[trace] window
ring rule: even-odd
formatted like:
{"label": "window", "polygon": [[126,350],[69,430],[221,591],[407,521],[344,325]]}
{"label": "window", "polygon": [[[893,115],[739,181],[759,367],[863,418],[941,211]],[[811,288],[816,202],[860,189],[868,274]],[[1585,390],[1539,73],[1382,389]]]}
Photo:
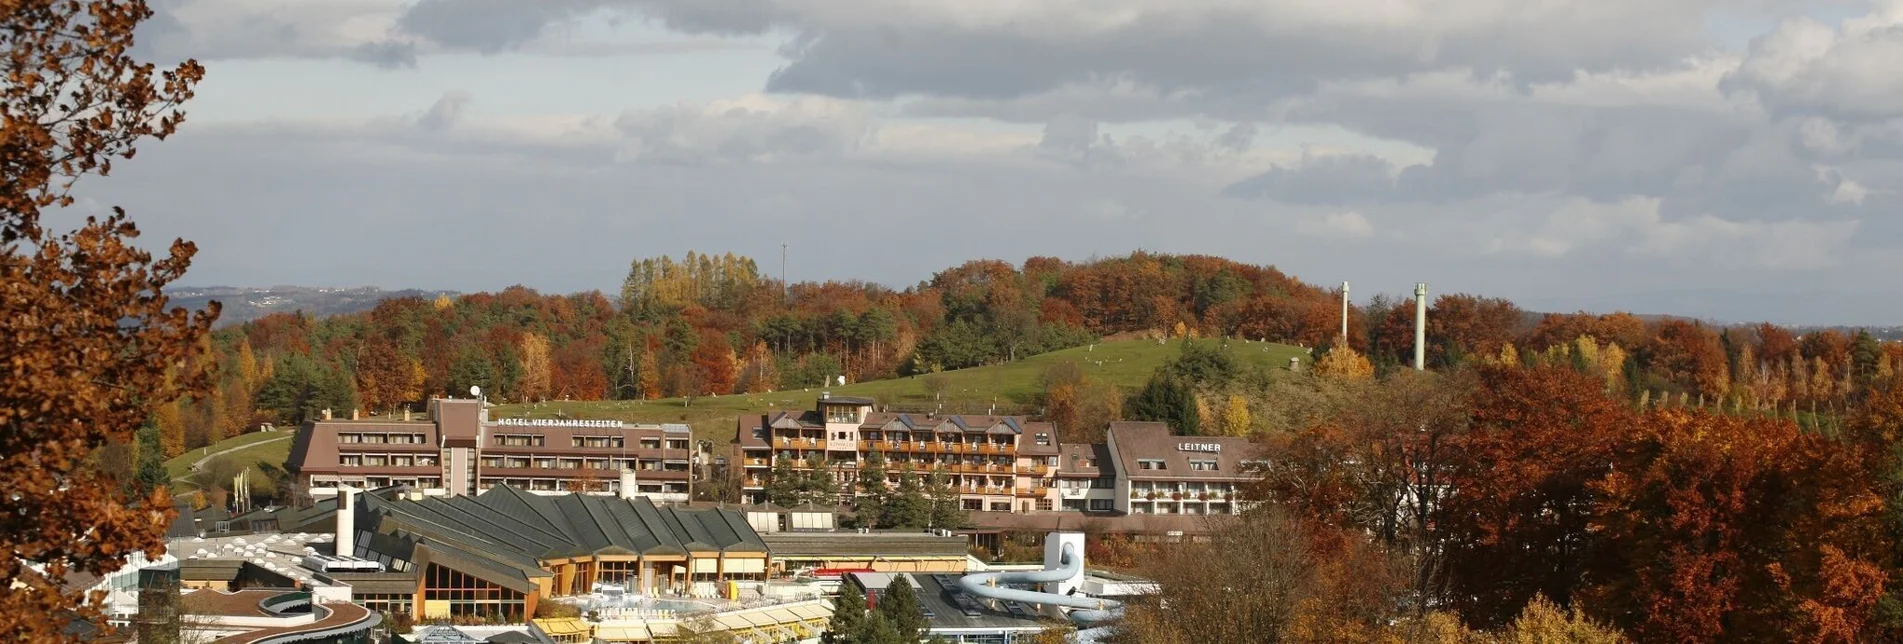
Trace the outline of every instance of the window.
{"label": "window", "polygon": [[497,446],[545,446],[545,436],[537,435],[502,434],[496,436],[494,441]]}
{"label": "window", "polygon": [[1162,470],[1167,469],[1166,463],[1161,459],[1138,459],[1139,470]]}
{"label": "window", "polygon": [[639,447],[643,449],[657,449],[661,447],[660,439],[656,438],[643,438],[639,440]]}
{"label": "window", "polygon": [[1047,446],[1051,444],[1051,439],[1049,433],[1039,433],[1035,435],[1035,444],[1041,446]]}
{"label": "window", "polygon": [[1214,471],[1218,470],[1218,461],[1214,460],[1190,460],[1189,463],[1191,471]]}
{"label": "window", "polygon": [[841,405],[827,405],[826,408],[826,423],[856,423],[860,422],[857,408],[853,406]]}
{"label": "window", "polygon": [[353,444],[362,442],[362,435],[354,433],[338,434],[338,442]]}
{"label": "window", "polygon": [[666,449],[677,450],[684,450],[689,448],[689,441],[685,439],[671,439],[666,441]]}
{"label": "window", "polygon": [[1053,502],[1047,498],[1042,499],[1038,499],[1036,505],[1036,509],[1040,511],[1049,511],[1053,510]]}
{"label": "window", "polygon": [[766,440],[766,429],[763,427],[755,427],[752,431],[753,438],[756,440]]}
{"label": "window", "polygon": [[1088,502],[1090,511],[1109,511],[1114,510],[1114,501],[1111,499],[1092,499]]}
{"label": "window", "polygon": [[990,510],[994,512],[1011,512],[1011,503],[1007,501],[995,501],[990,504]]}

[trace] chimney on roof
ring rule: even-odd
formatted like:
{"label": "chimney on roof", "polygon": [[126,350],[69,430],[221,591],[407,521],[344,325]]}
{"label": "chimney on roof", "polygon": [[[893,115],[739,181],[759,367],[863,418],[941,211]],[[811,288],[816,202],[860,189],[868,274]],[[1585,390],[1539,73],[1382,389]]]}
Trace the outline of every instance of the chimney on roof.
{"label": "chimney on roof", "polygon": [[411,421],[411,412],[408,406],[404,404],[402,414],[403,421],[407,422]]}
{"label": "chimney on roof", "polygon": [[822,391],[820,398],[822,400],[828,400],[830,397],[830,391]]}
{"label": "chimney on roof", "polygon": [[326,408],[322,410],[322,420],[332,420],[332,412],[330,408]]}
{"label": "chimney on roof", "polygon": [[351,416],[351,420],[361,420],[361,412],[360,408],[353,408]]}
{"label": "chimney on roof", "polygon": [[355,555],[354,538],[355,534],[354,523],[355,507],[354,496],[357,491],[353,488],[340,485],[338,489],[338,509],[335,521],[334,555],[341,557],[350,557]]}

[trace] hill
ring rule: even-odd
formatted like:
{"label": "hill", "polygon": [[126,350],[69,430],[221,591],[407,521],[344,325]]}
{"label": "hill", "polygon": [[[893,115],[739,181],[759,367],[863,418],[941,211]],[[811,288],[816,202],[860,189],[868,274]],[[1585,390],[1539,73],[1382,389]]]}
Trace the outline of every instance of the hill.
{"label": "hill", "polygon": [[252,468],[251,481],[254,488],[266,483],[270,469],[282,469],[295,435],[293,430],[253,432],[234,437],[206,447],[192,450],[165,462],[166,472],[180,491],[196,488],[191,479],[195,470],[216,459],[228,460],[236,466],[229,469],[234,472],[246,467]]}
{"label": "hill", "polygon": [[168,289],[167,294],[173,304],[192,310],[202,310],[212,301],[220,301],[223,307],[218,326],[223,327],[240,324],[272,314],[302,311],[315,317],[342,315],[367,311],[384,299],[402,297],[417,297],[432,299],[440,295],[453,295],[455,292],[412,289],[388,291],[375,287],[332,288],[291,286],[257,287],[207,286]]}
{"label": "hill", "polygon": [[[888,408],[923,411],[933,409],[959,413],[1036,413],[1032,406],[1039,392],[1039,377],[1049,366],[1067,361],[1078,363],[1092,381],[1112,383],[1128,390],[1143,385],[1155,368],[1179,352],[1178,341],[1161,344],[1153,340],[1123,340],[1055,351],[1007,363],[942,372],[943,395],[936,404],[928,390],[928,375],[754,394],[650,400],[576,401],[499,405],[491,413],[498,417],[548,417],[558,415],[587,419],[616,419],[634,422],[685,422],[694,428],[696,438],[722,444],[732,439],[733,419],[742,413],[781,409],[808,409],[822,389],[836,395],[872,397]],[[1230,350],[1246,364],[1285,368],[1291,357],[1306,356],[1307,350],[1282,344],[1229,341]],[[1203,339],[1194,341],[1206,345],[1220,345],[1221,340]]]}

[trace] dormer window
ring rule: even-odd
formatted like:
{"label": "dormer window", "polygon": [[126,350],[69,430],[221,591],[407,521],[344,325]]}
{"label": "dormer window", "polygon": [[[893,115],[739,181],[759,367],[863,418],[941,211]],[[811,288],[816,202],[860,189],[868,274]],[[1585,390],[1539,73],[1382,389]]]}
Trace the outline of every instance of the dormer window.
{"label": "dormer window", "polygon": [[1043,446],[1047,446],[1051,444],[1051,439],[1049,434],[1045,433],[1037,433],[1034,438],[1036,445]]}

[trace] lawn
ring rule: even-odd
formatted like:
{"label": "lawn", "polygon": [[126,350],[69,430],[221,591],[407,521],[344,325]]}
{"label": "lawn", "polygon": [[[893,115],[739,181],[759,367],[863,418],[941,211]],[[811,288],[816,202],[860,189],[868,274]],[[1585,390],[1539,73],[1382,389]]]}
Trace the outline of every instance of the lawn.
{"label": "lawn", "polygon": [[283,429],[277,431],[248,433],[222,441],[209,447],[193,450],[169,460],[165,464],[168,475],[175,480],[189,476],[191,464],[207,455],[230,449],[236,450],[220,456],[253,467],[253,485],[265,479],[256,464],[266,464],[275,468],[282,468],[289,454],[294,430]]}
{"label": "lawn", "polygon": [[[1156,367],[1179,352],[1178,342],[1160,344],[1151,339],[1103,343],[1037,355],[1016,362],[944,372],[946,410],[984,413],[995,406],[999,412],[1020,412],[1036,400],[1039,378],[1048,366],[1067,361],[1077,363],[1093,382],[1108,382],[1128,389],[1140,386]],[[722,443],[731,440],[734,420],[739,414],[776,409],[809,409],[822,388],[695,398],[690,402],[679,398],[650,401],[597,401],[502,405],[491,411],[493,417],[550,417],[558,414],[585,419],[617,419],[635,422],[684,422],[693,427],[697,438]],[[835,395],[870,397],[895,407],[920,410],[934,407],[923,376],[855,383],[824,388]],[[1307,355],[1304,349],[1285,345],[1229,341],[1230,350],[1246,363],[1285,368],[1290,358]],[[1222,341],[1204,338],[1195,342],[1215,345]]]}

